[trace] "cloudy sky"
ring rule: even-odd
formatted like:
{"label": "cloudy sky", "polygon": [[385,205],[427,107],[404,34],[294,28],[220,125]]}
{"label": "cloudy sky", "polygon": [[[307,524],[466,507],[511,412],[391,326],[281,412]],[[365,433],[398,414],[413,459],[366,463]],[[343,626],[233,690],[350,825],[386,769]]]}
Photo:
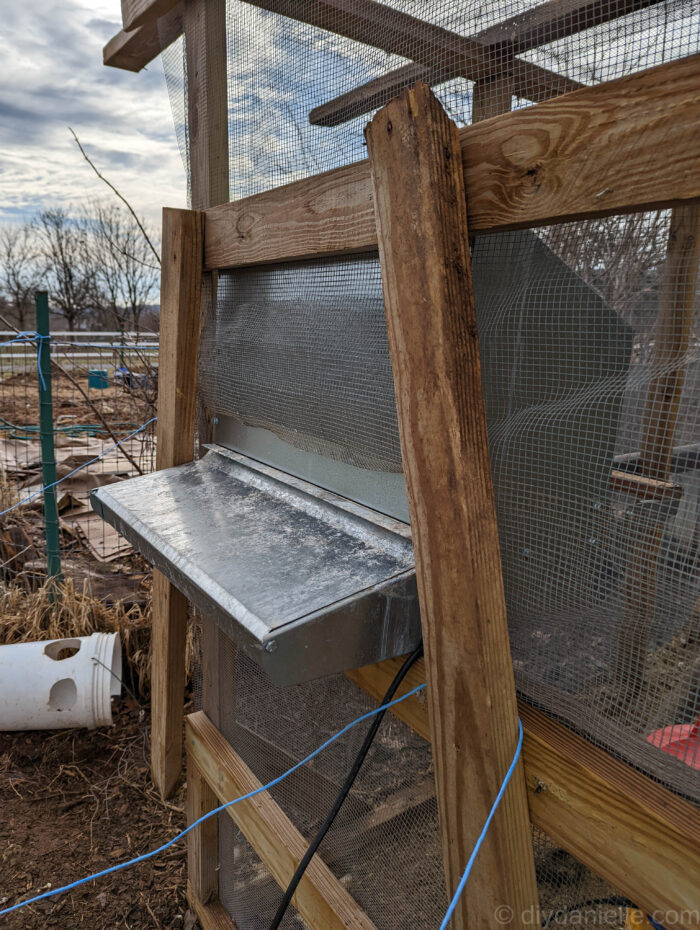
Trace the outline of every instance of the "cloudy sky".
{"label": "cloudy sky", "polygon": [[102,47],[120,28],[120,0],[1,0],[0,43],[3,58],[0,73],[0,222],[25,220],[46,206],[75,204],[88,197],[112,197],[81,156],[67,128],[72,126],[98,167],[154,226],[159,227],[161,206],[186,206],[185,174],[178,149],[164,77],[159,58],[139,75],[102,66]]}

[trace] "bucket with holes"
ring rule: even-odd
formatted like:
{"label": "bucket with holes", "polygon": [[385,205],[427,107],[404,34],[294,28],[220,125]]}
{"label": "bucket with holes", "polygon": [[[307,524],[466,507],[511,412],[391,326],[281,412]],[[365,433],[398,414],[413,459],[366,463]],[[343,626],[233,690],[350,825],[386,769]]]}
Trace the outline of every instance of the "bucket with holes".
{"label": "bucket with holes", "polygon": [[112,724],[111,698],[119,695],[121,690],[121,645],[119,633],[96,633],[86,637],[0,646],[0,731],[84,727],[93,728]]}

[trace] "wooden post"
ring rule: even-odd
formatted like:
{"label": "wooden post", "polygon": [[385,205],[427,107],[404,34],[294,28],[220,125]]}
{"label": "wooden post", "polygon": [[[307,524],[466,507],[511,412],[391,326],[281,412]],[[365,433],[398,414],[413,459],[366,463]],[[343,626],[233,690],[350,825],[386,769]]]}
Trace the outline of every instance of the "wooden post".
{"label": "wooden post", "polygon": [[[651,379],[648,390],[638,471],[644,477],[665,482],[670,482],[673,442],[685,372],[682,362],[687,351],[692,329],[694,296],[700,248],[700,204],[693,203],[672,209],[666,264],[662,285],[651,367]],[[625,608],[619,636],[619,657],[616,671],[620,685],[620,708],[624,711],[631,702],[643,701],[645,666],[654,610],[658,554],[663,534],[663,520],[649,520],[631,541],[625,583]]]}
{"label": "wooden post", "polygon": [[[225,0],[187,0],[183,13],[187,65],[188,119],[192,205],[197,211],[228,201],[228,132],[227,128]],[[202,223],[197,217],[198,268],[189,268],[191,288],[178,294],[172,307],[168,307],[162,297],[158,449],[158,468],[192,461],[195,444],[195,406],[199,336],[203,313],[212,313],[215,304],[216,280],[214,273],[202,276]],[[188,608],[186,598],[156,571],[153,586],[153,619],[152,776],[162,796],[167,798],[176,787],[181,771],[185,651]],[[163,412],[169,404],[186,411],[186,418],[164,419]],[[196,427],[201,442],[208,440],[206,421],[199,420]],[[166,233],[164,220],[163,253],[164,288],[166,269]],[[177,346],[177,351],[163,354],[164,341]],[[172,379],[175,393],[169,400],[166,386]],[[166,450],[174,444],[179,448],[177,456],[168,455]],[[186,211],[165,211],[165,215]],[[181,339],[180,328],[188,337]]]}
{"label": "wooden post", "polygon": [[[199,330],[203,243],[203,216],[195,211],[164,209],[163,216],[157,451],[156,467],[162,469],[191,461],[193,453],[196,371]],[[151,763],[153,779],[163,797],[169,796],[175,788],[181,769],[185,666],[185,648],[188,610],[186,598],[159,572],[155,570],[153,578],[152,607],[152,632]]]}
{"label": "wooden post", "polygon": [[[211,817],[188,834],[187,841],[188,863],[188,883],[193,894],[200,903],[206,905],[218,899],[218,826],[217,817]],[[187,758],[187,797],[186,801],[187,823],[191,823],[218,807],[218,800],[189,754]]]}
{"label": "wooden post", "polygon": [[512,74],[505,73],[477,81],[474,85],[472,108],[472,124],[507,112],[511,110],[514,87]]}
{"label": "wooden post", "polygon": [[201,210],[227,202],[229,198],[228,131],[226,29],[226,0],[186,0],[183,18],[187,72],[187,98],[191,196],[193,208]]}
{"label": "wooden post", "polygon": [[[457,130],[427,87],[420,84],[380,110],[366,130],[374,190],[385,305],[416,562],[427,670],[429,709],[448,891],[453,892],[513,757],[517,741],[517,710],[506,619],[493,491],[490,470],[468,243],[467,214],[461,152]],[[511,927],[539,926],[536,885],[523,770],[520,763],[488,833],[455,918],[455,927],[491,930],[502,916],[512,914]]]}

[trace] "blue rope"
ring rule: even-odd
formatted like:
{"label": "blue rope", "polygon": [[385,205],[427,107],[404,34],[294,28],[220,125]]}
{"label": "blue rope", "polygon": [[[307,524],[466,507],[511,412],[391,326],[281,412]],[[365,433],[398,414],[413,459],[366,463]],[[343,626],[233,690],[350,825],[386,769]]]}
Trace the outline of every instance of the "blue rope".
{"label": "blue rope", "polygon": [[446,930],[465,887],[476,858],[486,836],[491,823],[515,769],[522,750],[523,738],[523,730],[522,723],[518,719],[519,733],[518,742],[513,759],[500,788],[480,835],[477,840],[462,876],[439,929]]}
{"label": "blue rope", "polygon": [[58,480],[47,485],[36,491],[0,513],[0,518],[6,514],[39,496],[46,490],[58,485],[64,481],[71,477],[79,471],[93,464],[98,461],[110,452],[138,434],[144,431],[147,427],[159,418],[153,417],[123,438],[107,448],[98,455],[86,462],[80,465]]}
{"label": "blue rope", "polygon": [[[130,867],[153,858],[173,846],[199,825],[230,807],[249,799],[278,785],[296,771],[319,755],[324,750],[357,725],[413,696],[426,687],[424,682],[400,697],[378,707],[352,721],[284,773],[256,789],[221,805],[199,818],[170,840],[153,850],[58,888],[50,890],[0,911],[0,917],[45,899],[70,891],[87,883]],[[463,892],[475,861],[518,762],[523,746],[523,724],[518,720],[519,736],[515,754],[470,857],[461,879],[440,926],[440,930],[446,930],[460,897]]]}
{"label": "blue rope", "polygon": [[42,343],[50,341],[50,336],[41,334],[33,331],[24,331],[18,333],[16,337],[6,342],[0,343],[0,348],[20,343],[25,344],[31,342],[37,342],[37,368],[38,376],[44,391],[46,391],[46,383],[41,368],[40,359]]}
{"label": "blue rope", "polygon": [[316,749],[284,773],[262,786],[244,795],[223,804],[199,818],[170,840],[157,848],[134,858],[83,878],[61,887],[44,893],[0,911],[0,917],[45,899],[72,890],[86,883],[148,860],[167,850],[206,820],[239,803],[253,797],[274,787],[317,756],[325,749],[358,724],[396,705],[414,695],[427,686],[423,683],[400,697],[380,706],[357,718],[332,736]]}

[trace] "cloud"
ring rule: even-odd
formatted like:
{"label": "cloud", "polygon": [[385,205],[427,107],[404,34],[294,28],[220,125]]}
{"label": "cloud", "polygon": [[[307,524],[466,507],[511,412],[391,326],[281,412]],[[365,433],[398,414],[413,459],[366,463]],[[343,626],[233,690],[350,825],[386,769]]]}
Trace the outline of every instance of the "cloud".
{"label": "cloud", "polygon": [[76,204],[87,198],[112,196],[81,156],[67,128],[72,126],[100,170],[113,182],[154,227],[159,228],[162,206],[186,206],[186,180],[176,138],[162,68],[159,59],[138,75],[102,66],[102,46],[120,29],[119,0],[36,0],[3,4],[3,67],[0,73],[0,221],[22,221],[47,206]]}

